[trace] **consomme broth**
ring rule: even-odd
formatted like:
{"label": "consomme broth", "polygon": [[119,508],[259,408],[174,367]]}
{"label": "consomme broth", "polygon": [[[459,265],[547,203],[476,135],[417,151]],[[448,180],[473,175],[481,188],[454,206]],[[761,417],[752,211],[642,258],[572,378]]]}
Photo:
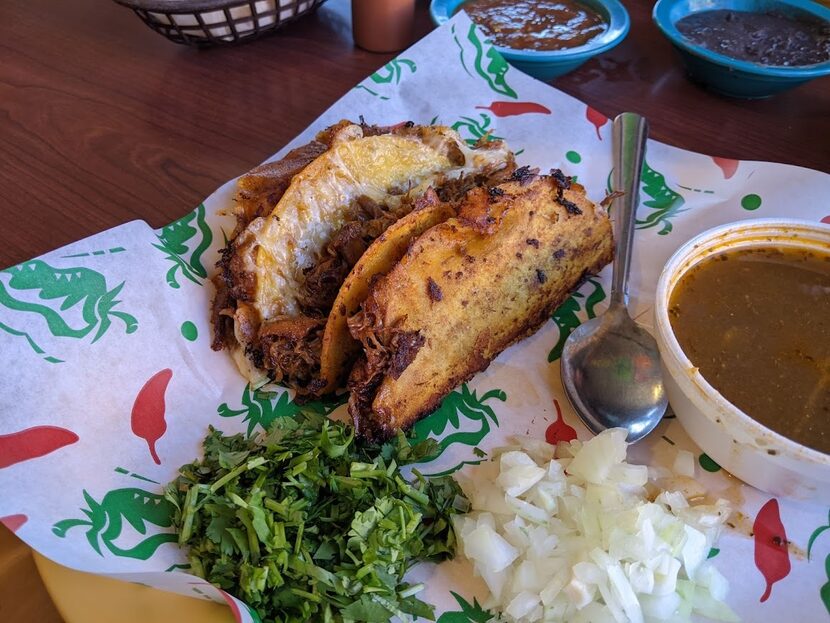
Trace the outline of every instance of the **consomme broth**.
{"label": "consomme broth", "polygon": [[683,275],[672,292],[669,304],[670,323],[682,349],[704,378],[725,398],[755,420],[797,442],[830,454],[830,254],[789,247],[756,247],[726,251],[706,258]]}

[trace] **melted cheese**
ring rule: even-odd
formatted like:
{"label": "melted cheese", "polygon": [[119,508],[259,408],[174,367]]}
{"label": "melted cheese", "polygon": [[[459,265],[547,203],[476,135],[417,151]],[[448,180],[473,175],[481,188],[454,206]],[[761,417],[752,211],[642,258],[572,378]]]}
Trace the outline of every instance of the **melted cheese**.
{"label": "melted cheese", "polygon": [[[280,315],[299,314],[298,298],[303,281],[303,269],[315,264],[332,235],[351,217],[351,206],[361,195],[395,209],[406,196],[418,196],[432,184],[447,177],[459,177],[489,167],[496,168],[507,160],[510,151],[502,144],[491,149],[471,150],[451,128],[438,126],[427,129],[418,136],[386,135],[363,137],[358,126],[349,126],[350,131],[342,132],[328,150],[293,178],[289,187],[270,215],[253,221],[249,226],[243,244],[237,250],[244,259],[246,270],[255,276],[255,296],[251,303],[262,321]],[[464,165],[454,166],[447,154],[460,151],[464,156]]]}

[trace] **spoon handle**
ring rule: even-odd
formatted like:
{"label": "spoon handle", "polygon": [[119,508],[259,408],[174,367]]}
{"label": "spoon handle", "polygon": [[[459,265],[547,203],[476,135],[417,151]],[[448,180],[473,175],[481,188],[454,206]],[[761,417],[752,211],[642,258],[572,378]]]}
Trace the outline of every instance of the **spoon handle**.
{"label": "spoon handle", "polygon": [[613,172],[613,191],[623,191],[623,195],[615,200],[612,205],[612,214],[616,239],[615,260],[613,265],[612,288],[610,302],[611,306],[620,304],[627,305],[628,299],[628,279],[633,243],[636,212],[639,200],[639,188],[648,132],[648,125],[645,118],[635,113],[624,112],[614,119],[612,132],[614,167]]}

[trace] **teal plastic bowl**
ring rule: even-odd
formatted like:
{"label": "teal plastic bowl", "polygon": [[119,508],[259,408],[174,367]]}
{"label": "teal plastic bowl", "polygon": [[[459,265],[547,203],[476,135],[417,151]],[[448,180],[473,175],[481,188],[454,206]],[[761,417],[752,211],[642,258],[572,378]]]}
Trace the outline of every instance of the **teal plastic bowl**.
{"label": "teal plastic bowl", "polygon": [[[607,51],[619,44],[628,34],[630,27],[630,19],[624,6],[617,0],[579,0],[581,4],[596,11],[608,25],[607,31],[581,46],[564,50],[547,51],[525,50],[518,50],[501,46],[495,46],[499,53],[511,64],[520,70],[546,82],[574,70],[591,58]],[[430,7],[430,14],[436,25],[441,25],[450,19],[464,0],[432,0]]]}
{"label": "teal plastic bowl", "polygon": [[690,78],[713,91],[727,96],[741,98],[763,98],[804,83],[810,80],[830,74],[830,60],[818,64],[801,66],[770,66],[736,59],[711,51],[684,38],[674,25],[683,17],[701,11],[722,9],[753,12],[776,12],[787,16],[817,19],[830,23],[830,9],[810,0],[711,0],[704,2],[697,0],[658,0],[653,11],[653,19],[656,25],[678,50]]}

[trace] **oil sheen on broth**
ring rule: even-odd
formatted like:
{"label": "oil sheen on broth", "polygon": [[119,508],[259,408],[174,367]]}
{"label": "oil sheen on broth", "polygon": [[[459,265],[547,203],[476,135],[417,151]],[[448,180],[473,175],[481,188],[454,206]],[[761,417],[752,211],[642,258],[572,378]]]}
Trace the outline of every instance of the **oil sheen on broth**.
{"label": "oil sheen on broth", "polygon": [[669,309],[671,325],[682,349],[704,378],[728,400],[755,420],[795,441],[830,454],[830,254],[787,248],[758,247],[725,252],[709,257],[683,275],[671,295]]}
{"label": "oil sheen on broth", "polygon": [[459,6],[459,10],[465,10],[472,19],[496,45],[514,49],[541,50],[547,51],[574,48],[582,45],[606,31],[607,25],[598,13],[589,8],[571,0],[469,0]]}

